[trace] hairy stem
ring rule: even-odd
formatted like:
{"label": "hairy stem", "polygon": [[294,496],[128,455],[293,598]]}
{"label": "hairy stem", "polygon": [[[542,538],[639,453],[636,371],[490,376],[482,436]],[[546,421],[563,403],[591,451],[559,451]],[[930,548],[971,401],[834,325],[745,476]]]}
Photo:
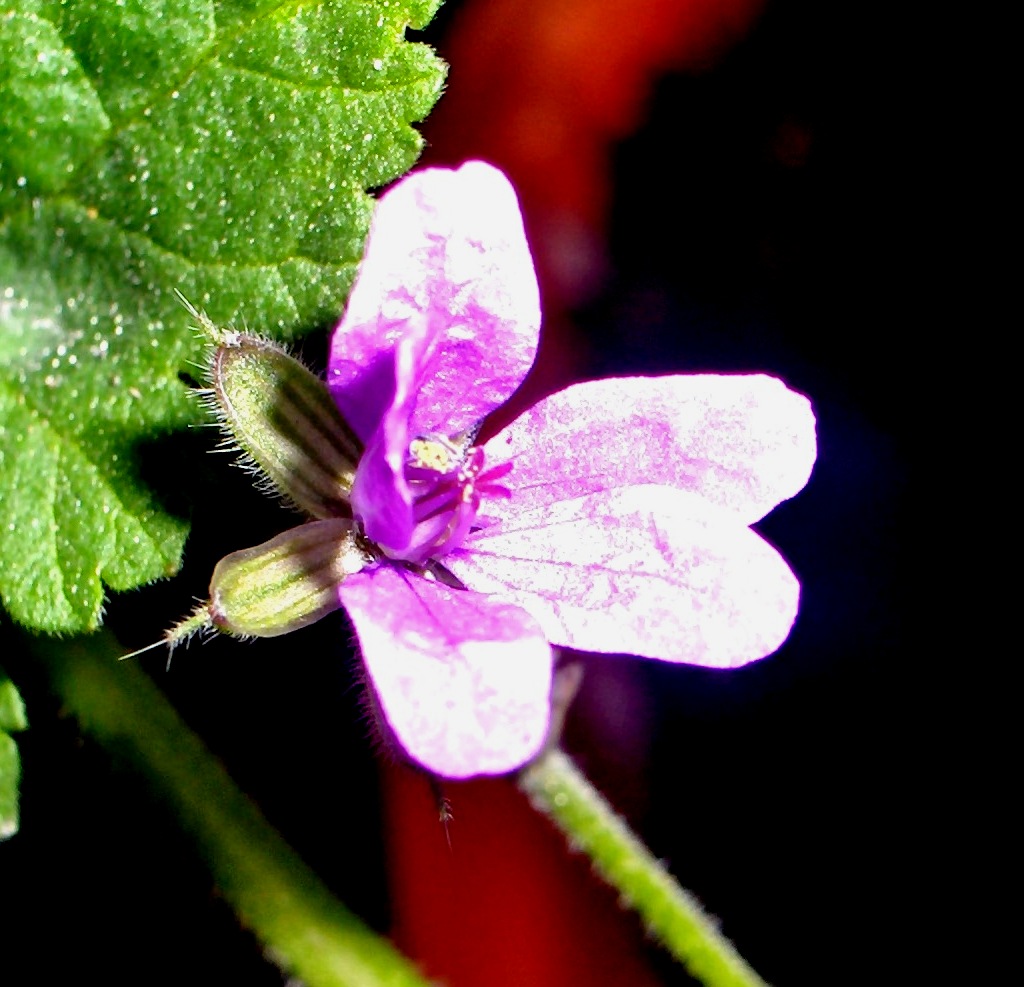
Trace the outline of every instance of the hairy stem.
{"label": "hairy stem", "polygon": [[629,828],[563,752],[553,749],[520,774],[519,785],[534,805],[564,833],[571,846],[589,856],[600,876],[619,892],[621,900],[638,912],[649,930],[705,987],[765,987],[765,983],[750,967],[702,909],[693,896],[683,889]]}
{"label": "hairy stem", "polygon": [[89,735],[115,754],[128,760],[163,797],[197,846],[223,896],[229,901],[242,923],[251,929],[281,966],[311,987],[427,987],[410,962],[339,903],[230,779],[227,773],[138,666],[118,662],[121,650],[111,635],[99,634],[84,640],[33,639],[29,647],[47,668],[53,688]]}

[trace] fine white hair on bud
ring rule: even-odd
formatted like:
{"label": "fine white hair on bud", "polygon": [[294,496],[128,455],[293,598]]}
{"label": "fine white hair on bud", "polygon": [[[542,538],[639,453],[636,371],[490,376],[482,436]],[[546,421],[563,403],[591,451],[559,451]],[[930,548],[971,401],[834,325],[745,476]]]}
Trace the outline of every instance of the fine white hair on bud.
{"label": "fine white hair on bud", "polygon": [[320,519],[350,516],[349,496],[363,447],[361,441],[341,415],[324,382],[276,342],[254,334],[219,327],[178,293],[181,301],[211,345],[203,369],[206,387],[201,393],[205,405],[225,434],[220,449],[240,452],[240,464],[255,475],[259,487],[284,499],[309,516]]}
{"label": "fine white hair on bud", "polygon": [[214,569],[210,585],[209,619],[215,629],[237,637],[272,637],[286,634],[318,620],[340,607],[336,589],[347,577],[362,570],[371,560],[353,521],[345,519],[329,519],[307,523],[291,529],[258,546],[232,553],[221,560]]}
{"label": "fine white hair on bud", "polygon": [[168,629],[158,642],[123,656],[123,660],[163,645],[170,651],[199,633],[205,636],[218,632],[242,639],[280,636],[317,621],[340,606],[336,589],[347,577],[363,570],[372,560],[372,551],[350,519],[337,518],[310,522],[291,529],[262,544],[226,555],[215,567],[209,587],[209,600],[198,605],[192,613]]}

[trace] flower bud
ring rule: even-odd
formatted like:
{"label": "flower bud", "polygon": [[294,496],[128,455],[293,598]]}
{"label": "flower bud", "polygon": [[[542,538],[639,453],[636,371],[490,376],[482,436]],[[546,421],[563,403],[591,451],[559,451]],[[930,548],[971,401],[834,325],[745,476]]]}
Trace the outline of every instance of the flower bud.
{"label": "flower bud", "polygon": [[216,564],[210,585],[210,600],[206,607],[207,625],[234,636],[272,637],[284,634],[319,620],[340,606],[337,587],[346,577],[363,569],[369,558],[360,544],[352,522],[345,519],[331,519],[308,523],[289,530],[258,546],[232,553]]}
{"label": "flower bud", "polygon": [[248,456],[249,464],[264,476],[270,486],[312,517],[326,519],[348,514],[349,495],[363,445],[340,414],[324,382],[273,342],[246,333],[221,332],[209,366],[210,404],[233,442]]}

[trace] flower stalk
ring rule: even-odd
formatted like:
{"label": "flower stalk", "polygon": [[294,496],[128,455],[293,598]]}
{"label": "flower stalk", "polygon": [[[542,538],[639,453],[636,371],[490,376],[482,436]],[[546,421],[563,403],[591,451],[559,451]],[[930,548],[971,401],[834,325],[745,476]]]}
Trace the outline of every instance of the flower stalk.
{"label": "flower stalk", "polygon": [[242,923],[252,930],[281,967],[311,987],[428,987],[410,962],[342,905],[272,827],[139,668],[117,661],[121,651],[114,637],[102,633],[87,640],[28,639],[31,650],[47,670],[53,689],[88,734],[110,751],[127,760],[165,800],[194,841],[217,886]]}
{"label": "flower stalk", "polygon": [[619,892],[620,900],[639,913],[649,932],[706,987],[765,987],[765,983],[745,961],[692,895],[683,889],[562,751],[553,748],[519,774],[519,785],[536,809],[548,817],[565,835],[571,847],[589,856],[597,873]]}

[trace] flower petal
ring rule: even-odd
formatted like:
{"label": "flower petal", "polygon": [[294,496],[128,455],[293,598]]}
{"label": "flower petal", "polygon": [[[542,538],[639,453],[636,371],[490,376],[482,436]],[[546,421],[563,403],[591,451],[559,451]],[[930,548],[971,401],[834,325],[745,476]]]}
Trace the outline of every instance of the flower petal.
{"label": "flower petal", "polygon": [[411,332],[425,340],[414,389],[419,394],[412,420],[412,434],[435,432],[451,434],[466,430],[509,397],[533,364],[540,323],[538,287],[515,193],[502,172],[481,162],[470,162],[455,170],[436,168],[415,172],[386,191],[376,206],[366,253],[345,313],[333,337],[327,379],[339,408],[360,437],[367,443],[394,397],[391,351],[398,339]]}
{"label": "flower petal", "polygon": [[488,504],[486,512],[501,517],[597,491],[641,484],[657,484],[689,490],[734,513],[745,523],[753,523],[805,486],[816,456],[815,421],[809,402],[776,379],[762,375],[739,376],[685,375],[662,377],[613,378],[574,385],[538,403],[484,446],[489,467],[513,459],[515,466],[505,483],[514,491],[511,502]]}
{"label": "flower petal", "polygon": [[527,610],[538,620],[552,643],[586,651],[630,654],[720,668],[739,666],[772,653],[785,640],[798,611],[799,583],[775,549],[729,513],[711,505],[700,496],[664,487],[647,486],[600,492],[546,507],[477,531],[444,562],[468,586],[482,593],[497,593]]}
{"label": "flower petal", "polygon": [[437,774],[457,778],[515,770],[538,753],[546,737],[552,669],[551,649],[535,621],[516,606],[475,593],[453,589],[396,567],[382,566],[348,578],[338,591],[357,631],[365,664],[390,727],[410,757]]}
{"label": "flower petal", "polygon": [[362,522],[367,538],[397,553],[406,548],[411,540],[414,526],[412,493],[405,477],[404,467],[409,447],[409,419],[416,402],[415,371],[422,347],[422,335],[411,334],[401,338],[390,356],[394,379],[391,385],[392,401],[385,409],[381,421],[371,437],[357,468],[351,495],[353,516]]}

